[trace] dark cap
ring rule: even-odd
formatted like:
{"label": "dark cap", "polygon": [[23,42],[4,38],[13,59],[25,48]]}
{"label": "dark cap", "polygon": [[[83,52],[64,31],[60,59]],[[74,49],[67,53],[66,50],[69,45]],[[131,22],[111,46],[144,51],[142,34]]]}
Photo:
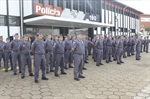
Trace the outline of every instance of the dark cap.
{"label": "dark cap", "polygon": [[63,35],[59,35],[58,38],[63,37]]}
{"label": "dark cap", "polygon": [[10,40],[10,38],[6,38],[6,40]]}
{"label": "dark cap", "polygon": [[76,35],[82,35],[82,32],[78,31],[77,33],[76,31]]}
{"label": "dark cap", "polygon": [[3,38],[3,36],[0,36],[0,38]]}
{"label": "dark cap", "polygon": [[17,33],[15,33],[15,35],[20,35]]}

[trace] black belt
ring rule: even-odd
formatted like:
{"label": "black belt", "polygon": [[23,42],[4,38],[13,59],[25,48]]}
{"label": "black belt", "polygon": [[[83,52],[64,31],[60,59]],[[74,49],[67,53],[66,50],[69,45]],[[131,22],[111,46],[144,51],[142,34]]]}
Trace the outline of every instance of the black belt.
{"label": "black belt", "polygon": [[13,52],[18,52],[18,50],[13,50]]}

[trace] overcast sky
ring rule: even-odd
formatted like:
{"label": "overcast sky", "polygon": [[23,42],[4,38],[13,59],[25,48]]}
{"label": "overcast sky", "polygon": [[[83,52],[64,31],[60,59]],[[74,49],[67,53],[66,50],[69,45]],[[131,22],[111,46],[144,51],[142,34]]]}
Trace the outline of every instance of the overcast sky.
{"label": "overcast sky", "polygon": [[124,4],[134,8],[144,13],[145,14],[150,14],[150,0],[116,0]]}

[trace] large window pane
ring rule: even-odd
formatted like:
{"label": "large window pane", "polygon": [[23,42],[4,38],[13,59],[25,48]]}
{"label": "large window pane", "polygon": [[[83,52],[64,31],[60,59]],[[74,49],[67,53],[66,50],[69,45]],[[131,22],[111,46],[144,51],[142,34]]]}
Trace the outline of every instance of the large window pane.
{"label": "large window pane", "polygon": [[44,4],[47,5],[49,5],[49,0],[44,0]]}
{"label": "large window pane", "polygon": [[4,16],[0,16],[0,26],[5,26],[6,24],[6,17]]}
{"label": "large window pane", "polygon": [[18,17],[10,16],[9,19],[9,25],[12,26],[19,26],[20,24],[20,18]]}
{"label": "large window pane", "polygon": [[35,2],[39,3],[39,0],[32,0]]}

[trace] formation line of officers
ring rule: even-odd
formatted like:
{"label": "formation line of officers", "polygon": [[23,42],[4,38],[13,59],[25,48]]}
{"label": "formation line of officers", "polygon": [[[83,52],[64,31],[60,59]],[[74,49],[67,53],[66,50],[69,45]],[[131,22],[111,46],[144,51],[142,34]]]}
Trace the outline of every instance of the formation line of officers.
{"label": "formation line of officers", "polygon": [[[3,58],[4,64],[5,72],[9,72],[8,71],[9,66],[13,71],[14,75],[17,75],[17,65],[19,68],[19,73],[21,73],[21,78],[23,79],[25,78],[25,74],[26,64],[28,67],[29,76],[34,76],[34,79],[35,83],[39,83],[39,72],[41,69],[42,73],[42,80],[48,80],[47,76],[46,78],[46,73],[54,72],[55,77],[56,76],[57,77],[61,76],[58,74],[65,75],[66,75],[65,68],[66,70],[69,68],[74,68],[74,80],[78,81],[82,78],[86,78],[83,74],[83,70],[87,70],[85,67],[85,63],[88,63],[88,56],[91,55],[97,66],[103,65],[102,60],[105,60],[107,64],[108,63],[113,61],[117,61],[116,63],[120,65],[120,64],[125,63],[122,61],[122,57],[125,58],[129,57],[135,53],[136,60],[140,60],[140,52],[144,52],[148,53],[148,50],[150,41],[148,37],[144,37],[140,36],[135,37],[133,36],[128,37],[126,36],[120,36],[112,37],[111,33],[109,31],[108,36],[104,34],[104,38],[102,35],[95,35],[95,36],[92,40],[88,37],[87,36],[82,34],[82,32],[78,31],[74,37],[68,36],[63,37],[62,35],[56,36],[53,39],[51,33],[47,36],[45,41],[44,42],[42,33],[37,33],[37,37],[32,43],[28,41],[28,36],[24,36],[20,40],[17,32],[14,36],[14,40],[10,41],[8,37],[4,43],[3,38],[4,37],[0,36],[0,62]],[[33,74],[32,65],[32,61],[34,65],[34,72]],[[34,58],[33,62],[31,56],[32,53],[34,57]],[[74,67],[71,65],[74,64]],[[60,69],[60,73],[58,73],[59,71]]]}

